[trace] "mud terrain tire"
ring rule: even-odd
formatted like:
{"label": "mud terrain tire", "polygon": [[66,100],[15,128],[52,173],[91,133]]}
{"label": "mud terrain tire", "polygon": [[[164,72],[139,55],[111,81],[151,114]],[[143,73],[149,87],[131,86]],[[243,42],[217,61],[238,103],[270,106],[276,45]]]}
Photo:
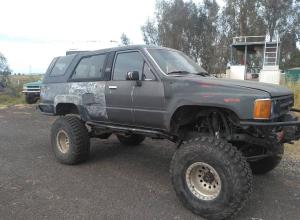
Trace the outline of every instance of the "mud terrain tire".
{"label": "mud terrain tire", "polygon": [[29,94],[25,95],[25,100],[27,104],[33,104],[37,102],[37,98]]}
{"label": "mud terrain tire", "polygon": [[[172,159],[170,168],[171,180],[176,193],[179,198],[185,207],[189,209],[194,213],[208,219],[225,219],[233,216],[244,206],[250,195],[252,190],[252,174],[249,165],[239,151],[229,143],[223,140],[209,137],[204,137],[200,138],[193,138],[184,143],[175,153]],[[191,167],[195,168],[194,164],[204,164],[209,167],[205,172],[198,170],[206,167],[196,167],[196,177],[192,178],[192,172],[188,173]],[[213,196],[207,188],[208,185],[212,184],[217,186],[218,180],[220,184],[218,193]],[[212,179],[210,173],[217,173]],[[192,179],[198,180],[192,183]],[[206,191],[203,191],[204,185]],[[212,192],[216,192],[214,188]],[[198,190],[196,186],[198,183]],[[206,193],[201,194],[202,191]]]}
{"label": "mud terrain tire", "polygon": [[64,116],[66,117],[61,117],[56,120],[53,124],[51,130],[51,142],[53,151],[55,156],[58,161],[64,164],[74,165],[84,161],[88,158],[90,150],[90,141],[88,131],[83,122],[78,117],[74,116]]}

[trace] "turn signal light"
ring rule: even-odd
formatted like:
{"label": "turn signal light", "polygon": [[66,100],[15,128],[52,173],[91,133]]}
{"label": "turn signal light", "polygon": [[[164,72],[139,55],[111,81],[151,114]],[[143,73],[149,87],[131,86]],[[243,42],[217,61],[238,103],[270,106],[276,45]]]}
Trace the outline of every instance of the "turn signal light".
{"label": "turn signal light", "polygon": [[271,115],[271,113],[272,101],[269,99],[259,99],[255,100],[253,115],[253,118],[256,119],[270,119]]}

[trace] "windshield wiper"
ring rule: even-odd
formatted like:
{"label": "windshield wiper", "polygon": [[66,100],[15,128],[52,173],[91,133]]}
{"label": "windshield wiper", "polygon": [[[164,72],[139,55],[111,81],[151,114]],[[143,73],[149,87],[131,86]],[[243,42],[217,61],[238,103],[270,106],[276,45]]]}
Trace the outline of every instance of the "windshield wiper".
{"label": "windshield wiper", "polygon": [[211,76],[209,73],[205,72],[197,72],[199,73],[194,73],[194,74],[206,77],[207,76]]}
{"label": "windshield wiper", "polygon": [[177,71],[172,71],[167,73],[168,75],[171,74],[190,74],[190,72],[182,70],[175,70]]}

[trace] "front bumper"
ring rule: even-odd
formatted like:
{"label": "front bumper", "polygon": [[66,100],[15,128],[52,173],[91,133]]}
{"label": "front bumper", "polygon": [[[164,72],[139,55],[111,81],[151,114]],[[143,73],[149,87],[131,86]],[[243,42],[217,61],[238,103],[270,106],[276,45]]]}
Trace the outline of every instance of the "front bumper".
{"label": "front bumper", "polygon": [[24,93],[31,93],[40,94],[40,90],[27,90],[25,89],[21,92]]}
{"label": "front bumper", "polygon": [[[288,142],[295,141],[300,139],[300,120],[296,116],[289,114],[288,114],[283,117],[281,121],[275,122],[267,122],[247,121],[241,121],[240,124],[242,126],[247,126],[262,127],[277,128],[281,128],[284,133],[284,142]],[[300,113],[300,109],[293,108],[292,107],[291,112],[296,112]]]}
{"label": "front bumper", "polygon": [[[242,121],[241,120],[240,125],[245,126],[267,126],[271,127],[286,126],[300,126],[300,119],[299,121],[297,117],[287,117],[282,121],[277,122],[273,122],[265,121],[267,122],[253,121]],[[297,112],[300,113],[300,109],[293,108],[289,111],[293,112]]]}

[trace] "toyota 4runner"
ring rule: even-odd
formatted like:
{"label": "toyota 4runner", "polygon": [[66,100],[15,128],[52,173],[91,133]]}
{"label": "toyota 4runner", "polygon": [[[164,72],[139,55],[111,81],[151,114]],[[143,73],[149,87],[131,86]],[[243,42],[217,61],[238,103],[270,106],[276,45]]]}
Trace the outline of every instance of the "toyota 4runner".
{"label": "toyota 4runner", "polygon": [[214,78],[182,52],[167,48],[148,46],[128,46],[88,52],[83,52],[55,58],[51,63],[44,78],[41,90],[41,102],[38,107],[43,113],[61,116],[53,123],[51,131],[51,144],[57,160],[65,164],[76,164],[87,159],[90,151],[90,137],[105,139],[114,133],[123,145],[134,146],[140,144],[146,137],[166,139],[176,143],[177,149],[172,159],[170,169],[171,180],[175,191],[184,206],[200,216],[210,219],[224,219],[232,216],[241,209],[250,196],[252,188],[252,174],[264,174],[275,168],[281,160],[284,150],[284,143],[291,143],[300,138],[300,122],[293,113],[300,110],[293,108],[294,97],[291,91],[283,87],[262,83]]}

